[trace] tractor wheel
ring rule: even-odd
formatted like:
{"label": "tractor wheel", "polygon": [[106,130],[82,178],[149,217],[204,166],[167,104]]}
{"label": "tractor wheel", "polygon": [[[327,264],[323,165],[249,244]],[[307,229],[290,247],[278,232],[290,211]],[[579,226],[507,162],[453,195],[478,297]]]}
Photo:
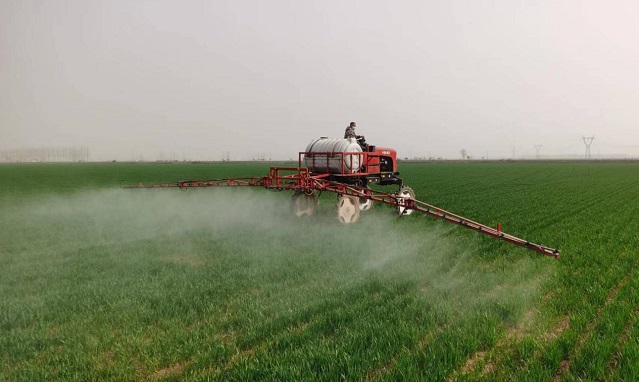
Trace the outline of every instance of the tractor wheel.
{"label": "tractor wheel", "polygon": [[[400,198],[408,198],[413,199],[415,198],[415,194],[411,187],[404,186],[399,189],[399,190],[395,195]],[[396,210],[400,217],[410,215],[413,211],[412,209],[408,209],[403,206],[397,205]]]}
{"label": "tractor wheel", "polygon": [[309,195],[304,193],[295,193],[292,198],[292,210],[295,216],[299,218],[312,216],[314,214],[316,207],[318,203],[318,200],[314,194]]}
{"label": "tractor wheel", "polygon": [[361,211],[365,211],[369,210],[374,207],[374,203],[372,200],[365,198],[358,198],[359,200],[359,210]]}
{"label": "tractor wheel", "polygon": [[359,203],[359,198],[351,196],[345,195],[339,195],[337,201],[336,210],[338,219],[341,223],[348,224],[358,222],[360,214]]}
{"label": "tractor wheel", "polygon": [[374,203],[372,200],[364,198],[358,198],[359,200],[359,207],[360,211],[366,211],[372,209],[374,205]]}

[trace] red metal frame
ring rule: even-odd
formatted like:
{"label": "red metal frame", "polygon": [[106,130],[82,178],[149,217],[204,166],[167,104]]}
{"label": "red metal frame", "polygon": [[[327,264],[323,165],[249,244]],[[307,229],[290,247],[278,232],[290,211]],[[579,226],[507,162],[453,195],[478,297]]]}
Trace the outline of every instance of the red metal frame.
{"label": "red metal frame", "polygon": [[[253,177],[182,181],[175,183],[165,183],[161,184],[128,186],[124,188],[178,188],[185,189],[199,187],[261,187],[276,190],[289,190],[311,194],[316,191],[325,191],[335,193],[339,195],[347,195],[420,212],[502,240],[512,244],[520,246],[551,257],[560,258],[560,250],[529,242],[501,231],[501,224],[494,228],[484,225],[421,201],[363,187],[327,180],[328,174],[311,175],[308,168],[300,167],[296,168],[292,167],[271,167],[267,177]],[[302,153],[300,153],[300,165]],[[367,153],[356,153],[362,155]]]}

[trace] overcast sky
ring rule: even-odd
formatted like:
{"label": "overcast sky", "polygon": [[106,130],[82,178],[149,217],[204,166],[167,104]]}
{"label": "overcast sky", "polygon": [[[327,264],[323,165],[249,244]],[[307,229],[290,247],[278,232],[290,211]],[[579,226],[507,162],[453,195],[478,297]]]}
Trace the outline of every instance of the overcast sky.
{"label": "overcast sky", "polygon": [[475,157],[512,157],[535,156],[534,144],[542,144],[541,155],[583,155],[582,135],[595,136],[592,154],[638,154],[639,126],[639,1],[475,1],[325,1],[270,1],[0,0],[0,149],[72,146],[88,146],[93,160],[157,159],[161,154],[179,159],[223,159],[228,151],[232,159],[250,159],[260,154],[275,159],[296,158],[311,139],[323,136],[341,138],[347,123],[354,120],[369,143],[396,148],[401,157],[427,156],[457,158],[462,148]]}

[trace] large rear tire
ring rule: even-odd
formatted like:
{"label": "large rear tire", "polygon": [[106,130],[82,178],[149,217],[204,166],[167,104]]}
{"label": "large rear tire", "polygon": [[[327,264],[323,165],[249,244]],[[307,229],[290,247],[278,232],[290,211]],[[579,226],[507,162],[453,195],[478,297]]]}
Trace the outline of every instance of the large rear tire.
{"label": "large rear tire", "polygon": [[354,223],[358,221],[360,216],[359,198],[353,196],[343,195],[338,196],[336,207],[337,217],[340,223],[349,224]]}
{"label": "large rear tire", "polygon": [[309,217],[313,215],[315,212],[318,201],[317,197],[313,194],[297,193],[292,196],[292,211],[295,216],[299,218]]}

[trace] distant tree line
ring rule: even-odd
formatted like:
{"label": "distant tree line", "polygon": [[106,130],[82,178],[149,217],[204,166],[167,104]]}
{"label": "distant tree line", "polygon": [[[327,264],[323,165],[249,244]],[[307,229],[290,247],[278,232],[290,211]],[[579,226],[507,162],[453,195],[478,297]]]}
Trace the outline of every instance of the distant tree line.
{"label": "distant tree line", "polygon": [[81,146],[79,147],[61,147],[39,148],[27,148],[3,150],[0,151],[0,161],[5,162],[86,162],[89,158],[89,147]]}

